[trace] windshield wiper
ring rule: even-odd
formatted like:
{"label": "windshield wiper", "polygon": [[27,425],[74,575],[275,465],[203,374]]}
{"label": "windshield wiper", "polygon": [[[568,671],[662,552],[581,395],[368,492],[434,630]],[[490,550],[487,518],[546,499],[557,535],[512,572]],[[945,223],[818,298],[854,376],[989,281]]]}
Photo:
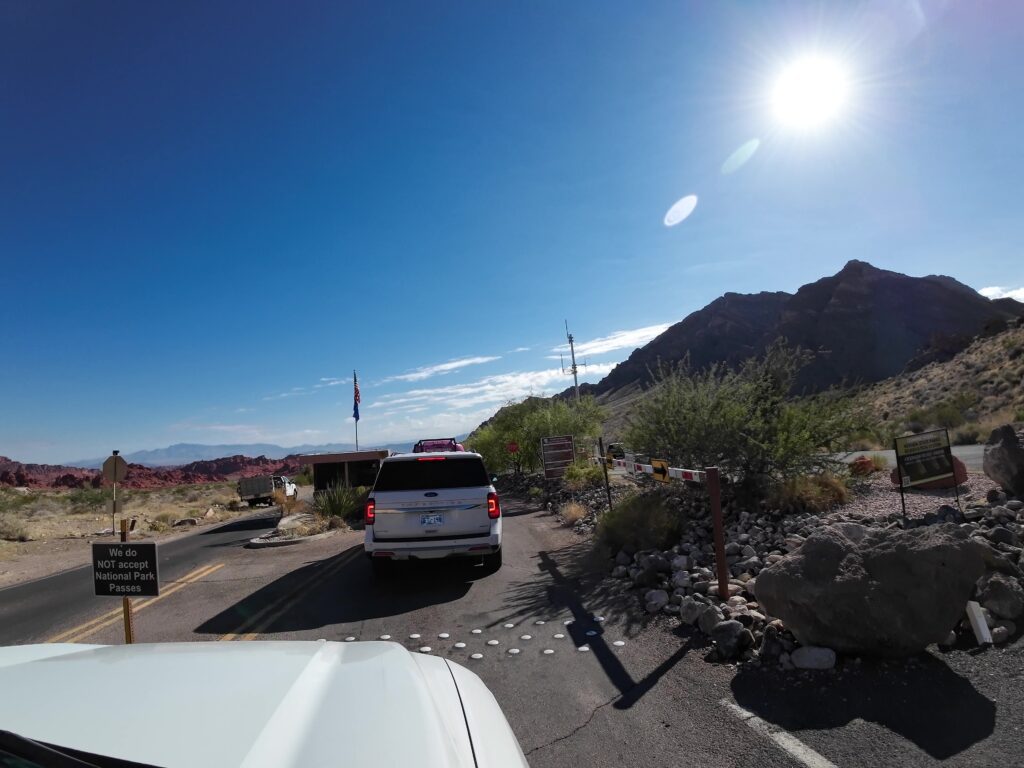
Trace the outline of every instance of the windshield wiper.
{"label": "windshield wiper", "polygon": [[157,768],[153,766],[117,758],[95,755],[77,750],[50,745],[30,739],[8,731],[0,730],[0,765],[6,764],[4,757],[9,756],[23,760],[27,760],[39,768]]}

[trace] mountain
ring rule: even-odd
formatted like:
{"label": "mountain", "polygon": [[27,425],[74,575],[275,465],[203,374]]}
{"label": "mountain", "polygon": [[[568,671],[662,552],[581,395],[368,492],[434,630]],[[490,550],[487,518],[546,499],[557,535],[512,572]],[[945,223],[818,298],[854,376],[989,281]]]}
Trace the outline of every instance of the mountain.
{"label": "mountain", "polygon": [[803,372],[797,388],[809,392],[835,385],[871,383],[899,374],[912,362],[948,359],[969,345],[975,336],[1000,331],[1008,320],[1024,315],[1024,304],[1010,300],[990,300],[949,276],[911,277],[852,259],[838,273],[801,287],[794,295],[784,292],[749,294],[727,293],[674,325],[637,351],[586,392],[613,398],[649,384],[657,365],[678,363],[688,355],[693,368],[702,368],[719,361],[731,365],[759,354],[778,337],[818,353]]}
{"label": "mountain", "polygon": [[[260,457],[277,460],[296,455],[318,453],[350,452],[355,450],[354,443],[338,443],[317,445],[307,444],[290,447],[283,447],[273,444],[208,445],[179,443],[161,449],[143,450],[122,455],[128,463],[151,467],[179,467],[196,462],[211,461],[237,456]],[[70,468],[95,469],[101,467],[106,457],[68,462],[61,466]],[[385,449],[398,452],[408,452],[414,444],[410,442],[378,445],[362,445],[360,450]],[[464,436],[455,438],[461,440]]]}

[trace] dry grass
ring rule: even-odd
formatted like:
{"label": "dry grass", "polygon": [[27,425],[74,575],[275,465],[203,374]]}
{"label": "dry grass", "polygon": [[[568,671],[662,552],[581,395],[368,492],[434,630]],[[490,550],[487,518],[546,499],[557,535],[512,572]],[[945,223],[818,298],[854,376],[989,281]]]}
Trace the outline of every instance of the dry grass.
{"label": "dry grass", "polygon": [[847,503],[850,498],[849,488],[843,480],[828,472],[815,475],[804,475],[783,482],[775,491],[771,500],[773,505],[785,509],[804,510],[814,512],[823,512]]}
{"label": "dry grass", "polygon": [[[112,494],[109,488],[95,489],[38,489],[26,493],[9,489],[0,489],[0,518],[5,518],[4,529],[16,532],[17,536],[37,541],[89,537],[111,526],[108,504]],[[122,504],[123,516],[137,519],[136,531],[143,533],[162,533],[170,529],[176,520],[193,516],[205,523],[227,520],[241,514],[234,483],[212,483],[156,489],[119,489],[118,497]],[[207,518],[206,513],[211,507],[215,513]],[[233,501],[237,511],[229,510]]]}
{"label": "dry grass", "polygon": [[24,526],[14,519],[13,515],[8,514],[4,514],[0,516],[0,540],[4,540],[18,542],[23,542],[29,540],[29,536]]}
{"label": "dry grass", "polygon": [[867,387],[858,398],[874,416],[877,426],[870,435],[861,436],[865,448],[891,448],[892,437],[906,432],[948,427],[955,442],[962,444],[984,442],[993,428],[1001,424],[1024,421],[1024,328],[1014,328],[988,338],[978,339],[950,361],[930,364],[912,373],[892,378]]}
{"label": "dry grass", "polygon": [[565,526],[571,527],[584,518],[588,511],[586,507],[579,503],[574,501],[570,501],[562,505],[559,510],[559,514]]}

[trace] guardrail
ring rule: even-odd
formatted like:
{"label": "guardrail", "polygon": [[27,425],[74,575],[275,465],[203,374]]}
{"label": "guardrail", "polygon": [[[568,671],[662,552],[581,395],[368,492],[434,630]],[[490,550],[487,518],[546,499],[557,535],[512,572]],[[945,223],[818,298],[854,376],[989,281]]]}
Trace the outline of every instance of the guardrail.
{"label": "guardrail", "polygon": [[[701,483],[707,483],[707,471],[671,467],[660,465],[631,462],[624,459],[613,459],[613,466],[627,469],[631,474],[653,474],[657,479],[668,478]],[[595,458],[595,461],[604,461],[604,459]]]}

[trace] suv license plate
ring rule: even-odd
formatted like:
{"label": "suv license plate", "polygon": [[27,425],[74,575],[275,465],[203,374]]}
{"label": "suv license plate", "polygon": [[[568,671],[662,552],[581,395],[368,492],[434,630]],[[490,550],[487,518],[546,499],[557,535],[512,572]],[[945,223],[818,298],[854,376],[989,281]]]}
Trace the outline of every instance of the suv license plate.
{"label": "suv license plate", "polygon": [[425,514],[421,515],[421,526],[439,526],[443,524],[443,515],[439,512],[434,514]]}

